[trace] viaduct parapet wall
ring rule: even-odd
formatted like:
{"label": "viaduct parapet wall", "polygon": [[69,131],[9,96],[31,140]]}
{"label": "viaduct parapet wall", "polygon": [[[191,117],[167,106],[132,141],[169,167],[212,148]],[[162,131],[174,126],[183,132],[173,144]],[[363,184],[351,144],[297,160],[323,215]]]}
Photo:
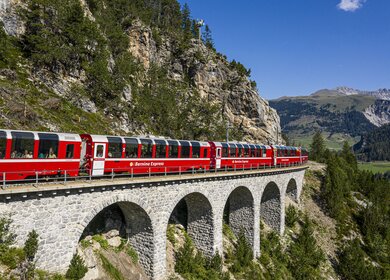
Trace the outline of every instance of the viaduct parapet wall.
{"label": "viaduct parapet wall", "polygon": [[166,272],[166,232],[170,216],[180,201],[184,199],[187,206],[187,230],[195,245],[207,255],[223,252],[222,226],[225,206],[228,210],[228,220],[231,227],[236,234],[242,229],[253,247],[255,256],[260,255],[260,219],[280,233],[284,232],[285,197],[288,195],[298,202],[301,191],[305,169],[301,168],[283,172],[270,172],[266,173],[254,172],[231,176],[216,174],[212,177],[196,176],[190,179],[185,179],[173,177],[169,180],[135,183],[131,181],[119,182],[107,180],[97,183],[93,182],[85,185],[65,187],[27,192],[0,193],[0,213],[11,213],[18,244],[22,245],[29,232],[34,229],[39,235],[39,249],[36,259],[38,268],[56,272],[65,272],[85,229],[96,215],[107,207],[115,204],[119,206],[125,218],[127,231],[132,245],[139,254],[141,264],[152,279],[164,279]]}

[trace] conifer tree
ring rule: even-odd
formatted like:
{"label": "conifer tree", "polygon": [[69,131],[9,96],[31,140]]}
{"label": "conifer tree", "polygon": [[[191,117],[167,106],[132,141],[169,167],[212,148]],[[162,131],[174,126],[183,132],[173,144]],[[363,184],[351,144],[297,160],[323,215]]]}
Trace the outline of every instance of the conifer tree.
{"label": "conifer tree", "polygon": [[317,130],[312,139],[312,142],[310,146],[310,159],[316,161],[322,162],[325,150],[325,146],[323,137],[322,136],[321,131]]}
{"label": "conifer tree", "polygon": [[24,247],[25,254],[28,261],[33,261],[37,252],[38,248],[38,235],[35,230],[31,230],[33,231],[29,232],[27,239],[25,242]]}
{"label": "conifer tree", "polygon": [[202,35],[203,35],[203,40],[206,46],[211,49],[214,48],[214,45],[211,33],[211,31],[208,25],[206,24],[204,31]]}
{"label": "conifer tree", "polygon": [[182,28],[184,36],[184,40],[186,41],[192,38],[192,33],[191,28],[192,24],[189,6],[186,2],[183,7],[182,14]]}
{"label": "conifer tree", "polygon": [[87,273],[88,269],[85,265],[83,260],[79,255],[75,254],[72,259],[69,267],[66,273],[66,277],[69,279],[75,280],[82,279],[86,273]]}

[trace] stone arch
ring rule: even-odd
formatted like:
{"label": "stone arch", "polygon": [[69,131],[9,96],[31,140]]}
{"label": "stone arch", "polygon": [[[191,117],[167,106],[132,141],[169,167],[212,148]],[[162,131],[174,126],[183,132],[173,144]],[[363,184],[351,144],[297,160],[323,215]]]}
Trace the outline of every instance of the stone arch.
{"label": "stone arch", "polygon": [[253,196],[250,190],[247,187],[241,186],[234,189],[230,194],[226,202],[224,212],[224,217],[227,221],[230,227],[237,237],[242,229],[247,239],[253,248],[254,242],[255,229],[254,227],[255,223],[254,200]]}
{"label": "stone arch", "polygon": [[[199,192],[192,192],[187,194],[183,197],[175,201],[174,207],[171,208],[170,216],[170,220],[172,215],[176,210],[176,207],[182,203],[185,203],[187,211],[186,223],[185,227],[186,227],[187,232],[192,239],[195,246],[207,256],[212,256],[214,252],[213,253],[214,243],[214,223],[213,210],[211,204],[208,199],[205,195]],[[169,221],[168,219],[167,225]]]}
{"label": "stone arch", "polygon": [[117,197],[106,201],[103,203],[94,207],[92,211],[86,216],[81,224],[83,229],[79,234],[79,240],[82,235],[84,230],[93,220],[96,216],[107,208],[116,205],[119,207],[123,215],[125,223],[125,232],[130,244],[137,252],[139,257],[139,261],[142,267],[144,268],[147,275],[152,277],[153,273],[154,247],[154,228],[150,216],[150,212],[148,208],[142,207],[141,203],[134,202],[130,199]]}
{"label": "stone arch", "polygon": [[262,194],[261,201],[260,212],[260,216],[266,224],[276,231],[281,232],[282,230],[282,215],[281,198],[281,194],[279,189],[276,183],[270,181],[266,186]]}
{"label": "stone arch", "polygon": [[297,183],[295,179],[293,178],[292,177],[288,183],[286,191],[286,195],[291,198],[294,202],[298,203],[299,202],[298,191]]}

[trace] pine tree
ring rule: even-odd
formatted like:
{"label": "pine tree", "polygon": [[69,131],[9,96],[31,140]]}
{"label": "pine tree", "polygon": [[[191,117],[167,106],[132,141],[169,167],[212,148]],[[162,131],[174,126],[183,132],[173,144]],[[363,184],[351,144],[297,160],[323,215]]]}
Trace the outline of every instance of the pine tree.
{"label": "pine tree", "polygon": [[186,42],[193,37],[192,35],[191,28],[192,24],[189,6],[188,5],[186,2],[183,7],[182,14],[182,28],[184,36],[184,41]]}
{"label": "pine tree", "polygon": [[202,35],[203,35],[203,40],[205,44],[208,48],[213,49],[214,47],[213,39],[212,38],[211,31],[208,25],[206,24],[204,31]]}
{"label": "pine tree", "polygon": [[88,268],[86,267],[82,258],[76,254],[75,254],[72,259],[69,267],[66,273],[66,277],[69,279],[75,280],[82,279],[87,272],[88,270]]}
{"label": "pine tree", "polygon": [[35,230],[31,230],[33,231],[29,232],[27,239],[25,242],[24,247],[25,254],[28,261],[32,262],[34,259],[38,249],[38,235]]}
{"label": "pine tree", "polygon": [[322,136],[321,131],[316,131],[312,139],[312,142],[310,146],[310,159],[316,161],[322,162],[324,159],[325,145],[324,140]]}
{"label": "pine tree", "polygon": [[198,39],[200,34],[200,29],[199,25],[196,20],[192,20],[191,30],[194,38]]}
{"label": "pine tree", "polygon": [[301,231],[297,237],[296,242],[292,243],[289,249],[291,256],[290,260],[289,267],[295,279],[321,279],[319,270],[321,265],[325,259],[324,255],[320,248],[319,248],[313,235],[313,227],[308,217],[305,216]]}

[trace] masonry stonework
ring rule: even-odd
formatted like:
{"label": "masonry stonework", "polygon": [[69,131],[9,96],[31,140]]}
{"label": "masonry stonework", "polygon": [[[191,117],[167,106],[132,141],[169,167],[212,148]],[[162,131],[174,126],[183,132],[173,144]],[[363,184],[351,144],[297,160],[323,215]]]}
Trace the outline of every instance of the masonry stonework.
{"label": "masonry stonework", "polygon": [[92,182],[88,187],[72,187],[55,190],[40,191],[38,187],[37,192],[0,194],[0,214],[11,213],[18,244],[22,246],[29,231],[35,229],[39,235],[39,248],[36,259],[38,268],[56,272],[65,272],[68,266],[84,230],[97,214],[107,207],[116,204],[121,208],[126,221],[126,225],[131,243],[140,256],[140,262],[151,279],[164,279],[166,268],[166,231],[170,215],[180,200],[185,199],[188,207],[188,231],[194,240],[194,244],[208,255],[223,251],[222,227],[224,208],[229,200],[230,221],[235,232],[242,227],[252,245],[256,257],[260,252],[260,217],[267,223],[281,233],[284,231],[284,200],[287,188],[299,198],[305,169],[301,169],[281,174],[230,176],[217,175],[213,178],[201,178],[188,180],[172,177],[171,181],[149,184],[135,184],[130,181],[117,183],[106,180],[105,185],[94,186]]}

